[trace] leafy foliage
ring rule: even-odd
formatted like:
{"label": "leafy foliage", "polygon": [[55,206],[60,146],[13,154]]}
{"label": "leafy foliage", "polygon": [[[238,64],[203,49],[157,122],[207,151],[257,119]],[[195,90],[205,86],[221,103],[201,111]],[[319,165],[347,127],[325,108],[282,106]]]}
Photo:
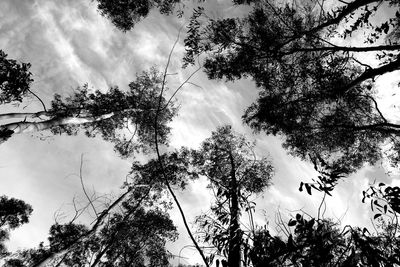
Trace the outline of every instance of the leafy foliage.
{"label": "leafy foliage", "polygon": [[120,30],[125,32],[130,30],[141,20],[147,16],[152,9],[158,9],[161,14],[168,14],[172,13],[176,5],[182,1],[180,0],[125,0],[121,1],[105,0],[97,0],[97,7],[101,14],[111,20],[112,23]]}
{"label": "leafy foliage", "polygon": [[[54,224],[50,229],[48,241],[49,245],[40,244],[38,248],[21,251],[7,260],[9,266],[30,266],[45,262],[49,262],[55,266],[60,263],[70,266],[145,266],[153,267],[168,266],[170,255],[165,247],[166,241],[175,241],[178,235],[175,227],[167,212],[171,207],[165,188],[165,184],[158,161],[153,159],[143,164],[136,162],[132,163],[132,168],[127,180],[123,187],[127,189],[127,196],[118,206],[119,208],[112,211],[103,211],[97,219],[104,214],[107,218],[100,223],[98,228],[93,230],[84,225],[72,222],[64,224]],[[184,188],[189,178],[197,178],[196,174],[191,172],[188,159],[191,153],[186,149],[162,155],[170,185]]]}
{"label": "leafy foliage", "polygon": [[[52,103],[52,110],[55,117],[67,117],[82,113],[95,118],[104,114],[112,113],[114,114],[110,119],[97,121],[83,125],[86,135],[92,137],[99,134],[104,140],[113,142],[115,145],[115,150],[123,156],[128,156],[138,149],[145,149],[153,146],[155,135],[155,118],[159,104],[164,109],[158,115],[157,126],[159,142],[165,144],[170,129],[167,125],[175,114],[176,110],[171,103],[166,107],[166,99],[162,97],[159,103],[162,81],[161,76],[156,69],[152,68],[149,72],[144,72],[137,76],[137,80],[129,84],[129,91],[124,92],[115,87],[104,93],[97,91],[94,93],[88,93],[87,87],[84,87],[71,97],[63,101],[57,96]],[[76,127],[67,125],[66,127],[61,126],[54,129],[54,132],[63,131],[70,133],[78,129]],[[132,141],[137,135],[137,140]],[[125,137],[128,135],[132,136],[129,138]]]}
{"label": "leafy foliage", "polygon": [[[269,184],[273,173],[273,168],[267,158],[257,159],[254,152],[254,143],[248,142],[244,136],[234,133],[230,126],[219,127],[211,136],[202,143],[200,150],[194,152],[194,164],[198,170],[200,175],[206,176],[210,182],[209,187],[213,190],[215,197],[215,203],[211,208],[211,215],[205,214],[197,218],[197,222],[204,231],[204,241],[212,243],[220,253],[227,257],[229,266],[239,266],[241,259],[241,248],[244,242],[243,235],[243,231],[240,227],[240,223],[241,210],[251,211],[254,207],[249,199],[251,195],[262,193]],[[212,256],[210,260],[212,263]]]}
{"label": "leafy foliage", "polygon": [[8,103],[16,101],[21,102],[24,95],[28,92],[30,85],[33,81],[31,77],[31,73],[29,69],[31,65],[28,63],[19,63],[15,60],[7,58],[7,55],[4,51],[0,50],[0,104]]}
{"label": "leafy foliage", "polygon": [[72,223],[68,224],[56,224],[51,226],[49,238],[49,247],[45,247],[42,243],[38,248],[19,252],[19,258],[8,259],[8,264],[12,266],[17,263],[23,266],[29,266],[37,264],[41,262],[51,254],[59,252],[74,244],[74,249],[71,251],[66,251],[61,258],[53,259],[54,265],[61,261],[66,266],[92,266],[95,262],[101,266],[144,266],[145,261],[150,261],[149,266],[153,267],[160,266],[168,266],[168,254],[165,248],[166,240],[175,240],[177,236],[176,229],[166,213],[156,209],[147,211],[142,208],[137,208],[128,216],[121,214],[113,214],[106,225],[97,234],[81,240],[80,237],[88,231],[86,226]]}
{"label": "leafy foliage", "polygon": [[14,229],[29,221],[29,217],[33,210],[31,206],[23,201],[18,199],[13,198],[9,198],[4,195],[0,197],[0,259],[8,254],[4,243],[9,237],[9,231]]}
{"label": "leafy foliage", "polygon": [[[286,241],[276,236],[272,236],[268,230],[264,229],[260,229],[255,236],[253,247],[250,252],[251,261],[255,267],[262,266],[377,266],[393,266],[400,263],[400,258],[398,257],[399,247],[399,237],[389,234],[387,226],[375,235],[371,235],[366,228],[363,229],[347,226],[340,230],[338,225],[329,220],[317,220],[313,218],[307,219],[302,214],[296,214],[295,219],[289,220],[288,227],[294,227],[294,233],[289,235]],[[397,227],[397,225],[391,223],[391,227]]]}
{"label": "leafy foliage", "polygon": [[[116,151],[123,157],[127,157],[140,150],[146,152],[154,146],[155,134],[155,127],[157,127],[158,143],[167,144],[170,129],[167,124],[171,121],[176,112],[173,102],[167,100],[160,94],[163,86],[161,74],[153,68],[138,75],[137,79],[129,84],[129,90],[125,92],[116,87],[112,87],[109,91],[103,93],[99,91],[91,92],[87,85],[80,88],[71,96],[64,99],[56,94],[51,104],[51,108],[46,111],[30,114],[37,121],[26,121],[26,117],[20,122],[0,125],[0,136],[5,140],[17,132],[24,132],[24,127],[41,130],[50,128],[54,134],[65,133],[69,135],[74,135],[80,130],[84,131],[87,136],[92,137],[100,135],[104,140],[114,143]],[[39,122],[36,117],[41,118]],[[15,116],[20,115],[16,112]]]}
{"label": "leafy foliage", "polygon": [[[320,156],[329,164],[347,168],[354,171],[362,166],[365,162],[374,163],[383,156],[380,147],[383,142],[390,140],[395,146],[398,142],[397,133],[400,126],[387,120],[380,111],[374,95],[374,77],[399,69],[398,53],[400,48],[393,36],[398,27],[398,17],[389,18],[381,25],[374,25],[369,17],[382,11],[381,1],[356,1],[337,7],[330,12],[307,7],[274,4],[271,0],[253,6],[253,10],[246,17],[211,20],[202,20],[207,16],[201,11],[191,19],[189,33],[185,41],[187,52],[185,58],[186,64],[192,64],[196,55],[207,53],[204,65],[209,78],[233,80],[248,77],[252,78],[260,89],[259,99],[248,108],[243,118],[254,130],[262,130],[269,134],[285,136],[284,146],[296,155],[303,158]],[[366,34],[372,29],[378,36],[367,38],[368,42],[375,45],[353,47],[335,44],[335,39],[346,38],[361,31]],[[377,68],[363,64],[362,53],[375,53],[381,63]],[[386,44],[381,44],[376,40],[380,37],[386,37]],[[397,4],[391,1],[384,1],[396,8]],[[346,29],[342,35],[340,28]]]}

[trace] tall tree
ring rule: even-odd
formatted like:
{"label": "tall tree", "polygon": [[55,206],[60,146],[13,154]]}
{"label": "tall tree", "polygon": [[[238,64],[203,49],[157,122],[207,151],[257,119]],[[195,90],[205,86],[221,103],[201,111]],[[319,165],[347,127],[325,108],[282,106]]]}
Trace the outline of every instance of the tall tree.
{"label": "tall tree", "polygon": [[245,137],[234,132],[230,126],[219,127],[212,133],[211,137],[205,140],[201,145],[201,149],[193,153],[194,157],[193,165],[198,169],[199,175],[205,175],[210,181],[209,187],[215,192],[215,203],[211,208],[213,215],[217,218],[216,220],[207,216],[202,216],[197,219],[205,229],[205,241],[210,240],[216,247],[220,251],[224,253],[227,257],[228,267],[237,267],[241,266],[242,257],[243,231],[240,226],[240,221],[241,213],[243,209],[249,210],[249,196],[263,192],[270,183],[271,178],[273,174],[273,168],[268,159],[266,158],[257,159],[254,150],[254,143],[249,142]]}
{"label": "tall tree", "polygon": [[[159,103],[159,95],[161,91],[162,76],[154,67],[152,69],[137,75],[137,79],[129,84],[129,90],[125,92],[114,86],[104,93],[99,91],[91,92],[87,85],[77,89],[73,95],[64,99],[59,95],[55,95],[50,108],[43,111],[28,113],[24,112],[18,113],[8,113],[0,114],[0,121],[7,121],[0,125],[0,138],[4,141],[16,134],[47,130],[51,130],[54,134],[65,133],[72,136],[82,129],[87,136],[92,137],[99,135],[104,139],[115,144],[115,150],[123,156],[128,156],[140,149],[145,150],[153,146],[155,127],[154,123]],[[176,110],[174,104],[161,97],[161,110],[158,114],[158,137],[160,142],[165,144],[170,129],[167,125],[175,114]]]}
{"label": "tall tree", "polygon": [[[186,0],[124,0],[120,1],[106,0],[97,0],[97,8],[101,15],[107,18],[121,31],[125,32],[133,29],[136,24],[148,16],[149,12],[153,10],[158,10],[159,13],[165,15],[171,15],[175,10],[179,17],[183,16]],[[232,0],[233,3],[237,5],[242,4],[249,4],[255,0]],[[191,2],[206,2],[206,0],[197,0]]]}
{"label": "tall tree", "polygon": [[[243,18],[235,18],[208,20],[201,9],[192,17],[188,35],[185,41],[187,52],[185,58],[187,64],[194,62],[194,57],[199,54],[207,53],[204,65],[209,78],[233,80],[248,77],[252,78],[260,89],[259,99],[249,107],[243,118],[252,128],[272,134],[285,136],[284,146],[303,159],[317,154],[332,165],[345,167],[350,171],[354,171],[366,162],[374,163],[383,156],[379,145],[385,142],[391,142],[393,148],[392,161],[398,162],[399,131],[400,125],[384,116],[379,108],[375,93],[375,80],[378,76],[395,71],[400,69],[398,36],[400,21],[398,1],[372,1],[357,0],[347,3],[341,1],[330,10],[325,10],[324,1],[309,1],[314,5],[304,6],[295,1],[291,4],[278,4],[274,1],[267,0],[255,3],[251,12]],[[376,22],[371,18],[384,14],[390,8],[398,11],[383,21]],[[375,56],[377,60],[377,64],[369,65],[365,58]],[[351,36],[365,36],[360,42],[355,42]]]}

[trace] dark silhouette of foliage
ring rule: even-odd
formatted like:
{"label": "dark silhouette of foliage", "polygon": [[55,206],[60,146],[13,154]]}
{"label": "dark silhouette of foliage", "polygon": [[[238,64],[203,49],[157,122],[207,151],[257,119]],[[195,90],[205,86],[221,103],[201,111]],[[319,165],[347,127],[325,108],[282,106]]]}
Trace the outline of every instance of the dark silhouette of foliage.
{"label": "dark silhouette of foliage", "polygon": [[[193,63],[196,56],[202,53],[207,55],[204,65],[209,78],[233,80],[245,77],[252,78],[260,89],[259,99],[249,107],[243,118],[253,129],[276,135],[283,135],[285,139],[284,146],[294,154],[303,158],[320,156],[323,160],[331,164],[354,171],[359,168],[366,162],[373,163],[382,157],[381,144],[386,141],[390,141],[395,149],[399,142],[398,135],[399,125],[384,117],[378,106],[374,93],[375,77],[400,69],[400,60],[398,56],[400,48],[396,38],[399,27],[399,10],[393,17],[389,17],[381,24],[372,22],[371,17],[380,13],[389,5],[398,10],[398,1],[367,1],[355,0],[348,3],[342,2],[331,10],[318,9],[297,5],[279,5],[270,0],[253,5],[253,9],[246,17],[209,20],[201,9],[190,20],[188,36],[185,41],[187,52],[185,58],[186,65]],[[364,44],[357,46],[336,44],[335,40],[343,39],[346,41],[356,34],[365,34]],[[370,66],[363,62],[363,56],[374,53],[380,62],[376,66]],[[394,163],[398,161],[394,152],[392,159]]]}
{"label": "dark silhouette of foliage", "polygon": [[29,69],[31,65],[28,63],[19,63],[15,60],[7,58],[7,55],[4,51],[0,50],[0,104],[8,103],[16,101],[21,102],[23,98],[29,90],[30,84],[34,81],[31,77],[31,73]]}
{"label": "dark silhouette of foliage", "polygon": [[[260,229],[256,234],[254,238],[254,242],[249,254],[254,267],[269,266],[365,266],[394,266],[400,263],[400,259],[398,255],[400,240],[398,236],[391,235],[387,224],[382,230],[373,235],[365,228],[363,229],[346,226],[342,229],[336,224],[329,220],[315,219],[314,218],[306,219],[302,214],[296,214],[295,218],[289,221],[288,226],[294,228],[293,233],[288,236],[285,240],[277,236],[272,236],[268,230],[264,229]],[[393,227],[398,227],[397,224],[389,224]]]}
{"label": "dark silhouette of foliage", "polygon": [[124,0],[120,1],[106,0],[95,0],[98,2],[97,7],[101,14],[111,20],[112,23],[120,30],[125,32],[130,30],[134,27],[136,23],[140,21],[147,16],[152,9],[157,9],[162,14],[168,15],[172,13],[176,5],[182,1],[180,0]]}
{"label": "dark silhouette of foliage", "polygon": [[9,198],[4,195],[0,197],[0,258],[8,255],[8,253],[4,243],[9,237],[9,231],[14,229],[29,221],[29,217],[33,210],[31,206],[23,201],[18,199],[13,198]]}
{"label": "dark silhouette of foliage", "polygon": [[[133,29],[135,25],[143,19],[147,17],[152,10],[158,10],[159,13],[165,15],[171,15],[175,10],[180,18],[184,14],[185,1],[179,0],[123,0],[119,1],[107,0],[97,0],[97,8],[101,15],[106,17],[121,31],[125,32]],[[237,5],[248,4],[256,1],[252,0],[232,0],[233,4]],[[204,2],[207,0],[195,0],[198,2]],[[177,5],[180,8],[176,9]]]}
{"label": "dark silhouette of foliage", "polygon": [[388,186],[382,182],[377,185],[373,184],[366,190],[362,192],[363,196],[362,201],[364,204],[367,199],[371,202],[370,203],[371,210],[375,213],[374,218],[375,220],[384,215],[394,220],[398,221],[398,216],[400,212],[400,188],[397,186]]}

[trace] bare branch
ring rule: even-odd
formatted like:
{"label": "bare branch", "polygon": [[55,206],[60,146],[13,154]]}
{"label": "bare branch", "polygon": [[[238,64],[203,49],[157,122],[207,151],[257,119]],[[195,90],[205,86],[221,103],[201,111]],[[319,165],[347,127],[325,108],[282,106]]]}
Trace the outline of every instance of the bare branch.
{"label": "bare branch", "polygon": [[180,204],[174,192],[173,191],[168,178],[166,174],[164,166],[159,149],[158,136],[158,121],[159,115],[162,110],[161,103],[166,83],[167,72],[171,59],[172,54],[175,47],[179,39],[179,32],[178,36],[169,54],[165,69],[162,83],[162,87],[160,92],[159,99],[158,108],[156,113],[154,125],[155,125],[155,141],[156,153],[158,158],[158,162],[162,173],[164,182],[168,190],[173,198],[175,203],[177,206],[182,218],[185,227],[188,233],[190,238],[195,246],[201,257],[206,266],[209,267],[209,264],[202,250],[199,246],[192,233],[189,227],[187,222],[186,217]]}

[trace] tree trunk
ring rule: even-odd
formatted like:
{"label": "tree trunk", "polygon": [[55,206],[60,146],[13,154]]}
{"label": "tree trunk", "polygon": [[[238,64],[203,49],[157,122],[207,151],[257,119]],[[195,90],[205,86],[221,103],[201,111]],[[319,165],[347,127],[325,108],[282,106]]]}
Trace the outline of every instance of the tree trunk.
{"label": "tree trunk", "polygon": [[76,125],[104,120],[112,117],[115,113],[105,114],[100,116],[94,117],[77,117],[57,118],[43,121],[33,122],[23,121],[6,124],[0,126],[1,130],[5,131],[8,130],[13,132],[13,134],[25,133],[41,131],[57,126],[66,125],[70,124],[71,125]]}
{"label": "tree trunk", "polygon": [[64,117],[49,119],[34,121],[25,121],[28,119],[36,119],[41,116],[50,117],[52,116],[52,112],[44,111],[33,113],[10,113],[0,114],[0,120],[15,119],[23,119],[23,121],[13,122],[0,125],[0,139],[6,140],[14,134],[28,133],[32,132],[36,132],[46,130],[56,126],[69,125],[78,125],[86,123],[90,123],[103,120],[108,119],[122,112],[129,111],[149,111],[153,109],[146,110],[138,109],[125,109],[123,110],[117,111],[104,114],[97,116],[91,116],[88,111],[82,110],[77,111],[77,116]]}
{"label": "tree trunk", "polygon": [[236,171],[234,159],[232,154],[230,150],[229,155],[231,163],[231,168],[230,179],[231,177],[230,186],[230,196],[231,200],[230,211],[229,241],[228,262],[229,267],[241,267],[241,231],[239,223],[239,191],[235,173]]}

